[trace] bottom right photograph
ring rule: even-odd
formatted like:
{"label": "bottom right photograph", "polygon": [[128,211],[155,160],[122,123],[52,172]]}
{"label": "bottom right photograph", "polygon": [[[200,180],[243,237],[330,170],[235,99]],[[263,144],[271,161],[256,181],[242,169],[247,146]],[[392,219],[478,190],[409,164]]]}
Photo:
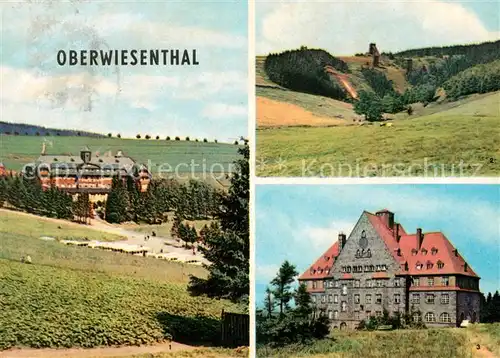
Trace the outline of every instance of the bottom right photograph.
{"label": "bottom right photograph", "polygon": [[255,331],[257,357],[500,357],[500,207],[500,185],[431,184],[385,185],[324,185],[256,185],[255,200],[256,223],[255,238]]}

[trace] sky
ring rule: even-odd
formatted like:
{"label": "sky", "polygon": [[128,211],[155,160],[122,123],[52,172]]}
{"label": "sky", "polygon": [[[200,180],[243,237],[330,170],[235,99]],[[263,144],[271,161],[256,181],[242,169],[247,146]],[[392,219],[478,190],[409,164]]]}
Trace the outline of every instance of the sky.
{"label": "sky", "polygon": [[[248,76],[247,5],[245,1],[214,2],[209,0],[157,2],[151,1],[91,2],[87,0],[43,0],[39,1],[2,1],[0,5],[2,20],[1,36],[0,81],[1,120],[5,121],[43,125],[58,128],[75,129],[134,136],[138,133],[162,136],[185,136],[232,141],[240,136],[247,136],[247,80]],[[105,49],[196,49],[199,65],[180,67],[131,66],[125,67],[57,66],[56,57],[59,49],[87,49],[92,48]]]}
{"label": "sky", "polygon": [[265,289],[284,260],[291,262],[301,274],[337,240],[338,234],[341,230],[348,235],[364,210],[374,213],[379,210],[386,208],[394,212],[396,221],[401,223],[408,233],[415,233],[418,226],[425,232],[442,231],[465,258],[469,264],[481,278],[480,287],[484,293],[500,289],[500,185],[467,185],[461,184],[439,185],[422,184],[417,185],[256,185],[256,228],[255,239],[256,305],[262,305]]}
{"label": "sky", "polygon": [[351,55],[361,52],[367,52],[369,43],[374,41],[380,51],[394,52],[411,48],[481,42],[500,39],[500,2],[496,0],[471,0],[467,1],[447,0],[380,0],[374,1],[342,0],[280,1],[256,0],[256,53],[262,55],[302,46],[322,48],[335,55]]}

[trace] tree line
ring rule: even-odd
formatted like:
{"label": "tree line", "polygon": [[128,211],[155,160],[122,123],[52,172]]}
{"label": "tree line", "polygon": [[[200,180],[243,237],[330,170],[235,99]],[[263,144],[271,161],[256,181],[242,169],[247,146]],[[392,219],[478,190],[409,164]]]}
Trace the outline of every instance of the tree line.
{"label": "tree line", "polygon": [[322,312],[317,310],[313,304],[311,297],[304,284],[300,284],[296,289],[291,288],[298,274],[295,264],[294,265],[285,260],[267,288],[263,309],[258,309],[256,313],[256,340],[259,345],[282,346],[295,343],[305,343],[312,340],[326,337],[329,332],[329,321],[327,316]]}
{"label": "tree line", "polygon": [[500,59],[491,63],[475,66],[457,74],[458,75],[452,77],[443,84],[447,96],[453,99],[457,99],[458,97],[475,93],[485,93],[500,90]]}
{"label": "tree line", "polygon": [[485,323],[489,323],[500,322],[500,295],[498,289],[493,295],[490,291],[486,297],[481,293],[481,299],[480,322]]}
{"label": "tree line", "polygon": [[280,53],[269,54],[266,58],[264,65],[265,71],[270,80],[286,88],[296,91],[329,97],[340,100],[345,100],[347,95],[344,89],[336,80],[332,79],[330,75],[325,72],[325,66],[331,66],[340,71],[345,73],[349,72],[348,65],[343,61],[320,49],[308,49],[306,46],[296,50],[290,50]]}

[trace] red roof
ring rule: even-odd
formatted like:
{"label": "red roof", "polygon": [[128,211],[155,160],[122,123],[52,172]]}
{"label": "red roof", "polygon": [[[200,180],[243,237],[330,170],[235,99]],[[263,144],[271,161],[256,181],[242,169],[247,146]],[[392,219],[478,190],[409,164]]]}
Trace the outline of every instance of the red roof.
{"label": "red roof", "polygon": [[[401,274],[414,275],[440,275],[457,274],[475,277],[479,277],[466,263],[464,259],[456,250],[449,240],[440,232],[435,232],[423,233],[423,240],[420,250],[417,250],[417,234],[408,235],[401,224],[395,223],[393,228],[387,227],[385,216],[378,216],[365,211],[370,222],[384,242],[396,261],[400,263],[401,267]],[[336,257],[339,255],[339,244],[337,240],[312,266],[299,277],[299,280],[314,279],[323,279],[327,277]],[[387,212],[391,212],[385,209],[377,213]],[[397,240],[396,232],[400,237],[399,243]],[[408,271],[405,271],[405,264],[408,264]],[[417,269],[417,264],[421,264],[420,269]],[[396,225],[400,226],[396,231]]]}
{"label": "red roof", "polygon": [[383,278],[389,278],[388,274],[385,272],[375,272],[374,274],[373,272],[372,278],[376,279]]}
{"label": "red roof", "polygon": [[322,256],[299,277],[299,280],[322,279],[326,278],[328,276],[329,272],[333,265],[335,259],[339,253],[339,243],[337,240]]}

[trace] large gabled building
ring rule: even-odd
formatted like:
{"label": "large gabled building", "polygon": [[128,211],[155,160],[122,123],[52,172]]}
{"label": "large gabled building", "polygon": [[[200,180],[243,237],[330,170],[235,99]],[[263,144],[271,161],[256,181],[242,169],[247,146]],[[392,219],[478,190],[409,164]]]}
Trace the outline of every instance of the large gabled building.
{"label": "large gabled building", "polygon": [[113,178],[118,176],[125,181],[128,177],[132,178],[140,191],[146,191],[150,181],[151,175],[146,167],[137,163],[130,157],[126,156],[120,151],[115,154],[108,152],[103,154],[93,153],[86,147],[81,150],[79,156],[67,155],[46,155],[44,144],[41,154],[37,160],[24,168],[23,175],[38,178],[44,190],[54,186],[64,191],[72,194],[89,193],[91,201],[105,200],[112,187]]}
{"label": "large gabled building", "polygon": [[381,210],[374,214],[364,211],[349,236],[340,233],[338,240],[311,266],[299,278],[300,282],[305,283],[317,307],[327,313],[331,321],[332,328],[355,328],[360,321],[372,316],[381,316],[385,310],[390,314],[401,313],[410,313],[414,321],[422,321],[429,326],[457,326],[465,319],[475,322],[479,320],[480,303],[479,278],[442,232],[423,233],[421,229],[417,229],[415,234],[407,234],[403,226],[395,221],[394,213],[387,210]]}

